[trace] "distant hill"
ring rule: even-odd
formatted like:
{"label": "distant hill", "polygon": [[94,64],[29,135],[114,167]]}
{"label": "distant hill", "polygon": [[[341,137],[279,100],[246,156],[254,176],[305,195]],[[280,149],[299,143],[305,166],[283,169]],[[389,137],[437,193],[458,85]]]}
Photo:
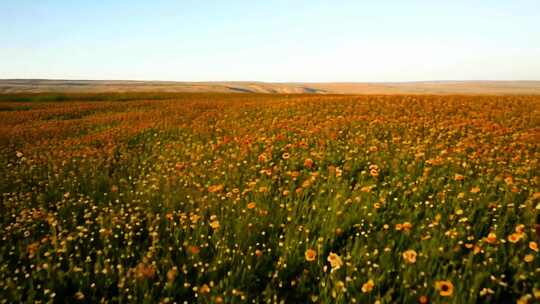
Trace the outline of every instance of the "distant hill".
{"label": "distant hill", "polygon": [[513,94],[540,95],[540,81],[443,81],[421,82],[371,83],[280,83],[254,82],[181,82],[159,81],[116,81],[94,80],[55,80],[33,79],[0,79],[0,94],[21,93],[94,93],[123,92],[219,92],[242,93],[302,93],[325,94],[483,94]]}

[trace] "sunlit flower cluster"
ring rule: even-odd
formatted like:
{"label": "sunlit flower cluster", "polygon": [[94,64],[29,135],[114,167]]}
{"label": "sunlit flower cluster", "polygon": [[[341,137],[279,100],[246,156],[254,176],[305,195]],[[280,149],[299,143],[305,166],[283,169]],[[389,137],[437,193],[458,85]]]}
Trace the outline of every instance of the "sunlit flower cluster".
{"label": "sunlit flower cluster", "polygon": [[67,100],[52,102],[31,95],[27,101],[0,101],[0,188],[2,192],[0,211],[0,303],[75,303],[80,302],[173,303],[540,303],[540,98],[532,96],[381,96],[208,94],[127,94],[70,96]]}

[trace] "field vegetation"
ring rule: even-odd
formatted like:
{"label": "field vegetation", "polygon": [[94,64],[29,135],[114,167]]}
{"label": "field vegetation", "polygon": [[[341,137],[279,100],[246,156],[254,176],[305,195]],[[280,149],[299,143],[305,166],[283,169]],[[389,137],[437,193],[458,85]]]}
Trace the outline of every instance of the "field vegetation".
{"label": "field vegetation", "polygon": [[397,96],[125,93],[121,94],[48,94],[5,95],[0,98],[0,303],[95,303],[100,302],[123,303],[475,303],[534,303],[540,301],[540,96]]}

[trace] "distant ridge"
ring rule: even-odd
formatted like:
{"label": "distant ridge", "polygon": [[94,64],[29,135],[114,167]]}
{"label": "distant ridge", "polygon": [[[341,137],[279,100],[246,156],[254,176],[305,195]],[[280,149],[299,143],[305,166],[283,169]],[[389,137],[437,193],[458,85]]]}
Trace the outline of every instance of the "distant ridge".
{"label": "distant ridge", "polygon": [[258,82],[190,82],[156,81],[102,80],[60,80],[38,79],[0,79],[0,94],[31,93],[101,93],[124,92],[212,92],[235,93],[265,93],[276,94],[280,93],[293,94],[301,93],[308,94],[439,94],[443,95],[454,94],[507,95],[511,94],[520,95],[540,95],[540,81],[431,81],[409,82],[365,83],[344,82],[328,83],[280,83]]}

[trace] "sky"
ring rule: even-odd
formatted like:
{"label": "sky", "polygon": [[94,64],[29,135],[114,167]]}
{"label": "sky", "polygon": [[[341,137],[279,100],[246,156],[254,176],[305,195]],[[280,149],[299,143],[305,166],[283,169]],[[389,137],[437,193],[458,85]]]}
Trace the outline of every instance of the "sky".
{"label": "sky", "polygon": [[99,0],[0,0],[0,79],[21,78],[135,80],[215,81],[319,82],[379,82],[449,80],[540,80],[540,0],[480,0],[426,1],[415,0],[377,1],[267,0],[233,1],[179,0],[175,1]]}

